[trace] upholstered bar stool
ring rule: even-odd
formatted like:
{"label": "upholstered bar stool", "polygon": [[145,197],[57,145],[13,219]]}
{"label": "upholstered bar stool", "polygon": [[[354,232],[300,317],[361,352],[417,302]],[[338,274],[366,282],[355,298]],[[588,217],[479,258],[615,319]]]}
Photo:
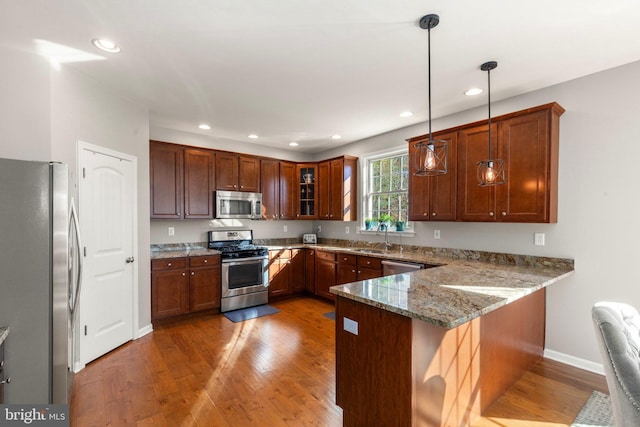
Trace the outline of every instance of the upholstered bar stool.
{"label": "upholstered bar stool", "polygon": [[591,309],[598,343],[603,363],[607,383],[611,396],[616,426],[640,427],[640,316],[635,308],[627,304],[611,302],[599,302]]}

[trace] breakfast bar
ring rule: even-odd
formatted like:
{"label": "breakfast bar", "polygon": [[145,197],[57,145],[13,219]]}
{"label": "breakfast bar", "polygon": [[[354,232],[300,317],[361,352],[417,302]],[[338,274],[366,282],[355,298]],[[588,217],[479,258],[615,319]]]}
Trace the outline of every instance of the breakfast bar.
{"label": "breakfast bar", "polygon": [[516,259],[512,265],[481,261],[429,259],[423,260],[440,266],[435,268],[356,282],[332,287],[330,291],[336,296],[336,401],[343,410],[343,426],[382,425],[407,426],[454,426],[469,425],[543,356],[545,335],[545,288],[573,273],[573,260],[529,258],[525,264]]}

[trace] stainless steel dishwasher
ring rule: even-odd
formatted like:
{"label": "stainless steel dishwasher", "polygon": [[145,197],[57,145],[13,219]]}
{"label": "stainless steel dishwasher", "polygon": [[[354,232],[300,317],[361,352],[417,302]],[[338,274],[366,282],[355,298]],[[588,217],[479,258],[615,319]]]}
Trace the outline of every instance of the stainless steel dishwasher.
{"label": "stainless steel dishwasher", "polygon": [[427,265],[423,263],[419,263],[399,261],[383,260],[381,263],[383,267],[383,276],[387,276],[397,274],[410,272],[422,269],[426,269]]}

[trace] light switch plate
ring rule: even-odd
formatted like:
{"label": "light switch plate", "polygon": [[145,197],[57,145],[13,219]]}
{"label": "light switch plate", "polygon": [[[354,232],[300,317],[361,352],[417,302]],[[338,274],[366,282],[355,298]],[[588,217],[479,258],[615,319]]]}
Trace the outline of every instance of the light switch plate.
{"label": "light switch plate", "polygon": [[346,317],[344,317],[344,325],[343,323],[344,330],[355,335],[358,335],[358,322],[353,320]]}

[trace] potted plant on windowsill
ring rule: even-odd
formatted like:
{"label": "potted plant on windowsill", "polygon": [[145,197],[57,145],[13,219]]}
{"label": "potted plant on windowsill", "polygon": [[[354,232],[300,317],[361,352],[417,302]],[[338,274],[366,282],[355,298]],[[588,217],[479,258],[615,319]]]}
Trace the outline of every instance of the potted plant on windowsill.
{"label": "potted plant on windowsill", "polygon": [[381,214],[379,218],[378,217],[379,226],[379,230],[381,231],[385,231],[390,225],[394,220],[393,216],[389,214]]}
{"label": "potted plant on windowsill", "polygon": [[365,229],[367,230],[371,230],[375,228],[377,226],[378,222],[375,220],[371,218],[365,218],[364,223],[365,221]]}
{"label": "potted plant on windowsill", "polygon": [[405,222],[401,220],[397,220],[395,224],[396,226],[396,231],[404,231],[405,223]]}

